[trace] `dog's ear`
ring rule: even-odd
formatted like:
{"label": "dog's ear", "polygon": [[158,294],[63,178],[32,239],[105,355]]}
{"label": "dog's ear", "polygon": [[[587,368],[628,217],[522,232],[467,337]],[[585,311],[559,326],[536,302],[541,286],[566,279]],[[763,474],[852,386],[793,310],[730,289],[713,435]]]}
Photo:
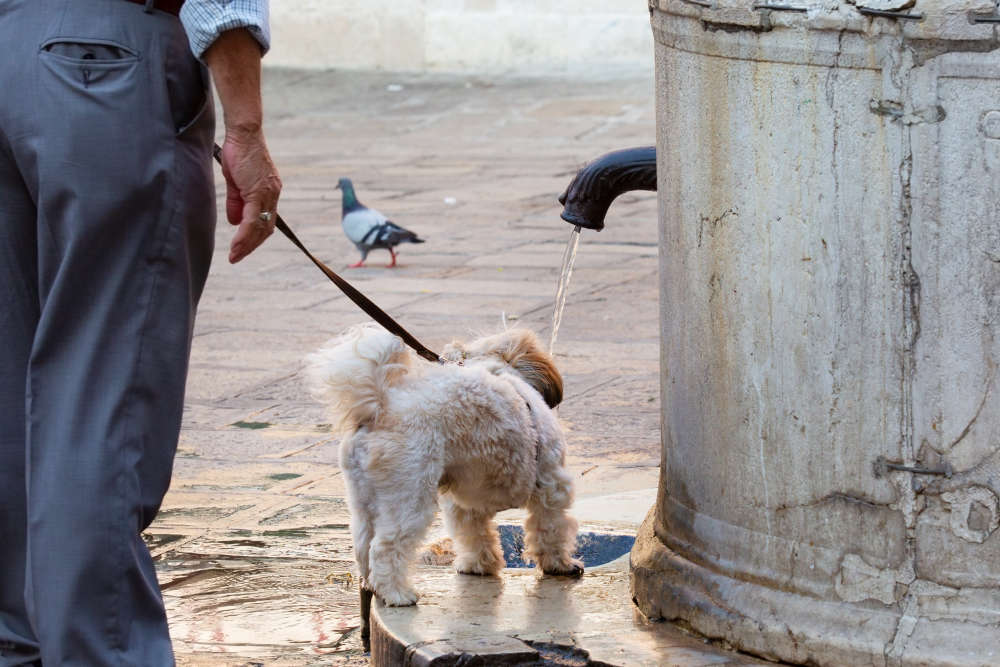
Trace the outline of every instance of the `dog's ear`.
{"label": "dog's ear", "polygon": [[563,396],[563,384],[561,376],[552,359],[544,350],[533,332],[523,329],[507,331],[509,344],[500,351],[502,358],[527,382],[540,393],[549,407],[554,408],[561,403]]}

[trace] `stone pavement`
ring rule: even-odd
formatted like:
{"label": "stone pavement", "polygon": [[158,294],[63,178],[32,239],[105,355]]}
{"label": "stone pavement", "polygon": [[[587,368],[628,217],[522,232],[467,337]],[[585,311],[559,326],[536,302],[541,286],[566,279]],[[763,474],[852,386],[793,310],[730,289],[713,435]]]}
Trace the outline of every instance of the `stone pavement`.
{"label": "stone pavement", "polygon": [[[572,228],[560,219],[556,198],[582,164],[606,151],[655,142],[652,80],[646,75],[625,75],[590,81],[266,70],[265,91],[268,137],[285,184],[279,210],[306,244],[337,271],[358,258],[340,228],[339,176],[352,177],[361,200],[426,238],[426,244],[403,246],[399,269],[384,269],[388,253],[373,251],[367,268],[347,271],[347,278],[434,350],[453,338],[498,330],[504,323],[526,325],[548,338],[561,257]],[[357,595],[343,484],[337,465],[337,446],[322,408],[307,396],[300,378],[302,358],[334,334],[366,317],[279,233],[239,266],[225,262],[231,228],[220,220],[215,261],[198,317],[183,427],[171,490],[147,537],[157,562],[179,665],[287,665],[368,664],[358,637]],[[623,195],[612,208],[605,232],[584,232],[555,353],[567,384],[560,416],[566,428],[584,529],[634,529],[653,500],[659,463],[656,202],[653,192]]]}

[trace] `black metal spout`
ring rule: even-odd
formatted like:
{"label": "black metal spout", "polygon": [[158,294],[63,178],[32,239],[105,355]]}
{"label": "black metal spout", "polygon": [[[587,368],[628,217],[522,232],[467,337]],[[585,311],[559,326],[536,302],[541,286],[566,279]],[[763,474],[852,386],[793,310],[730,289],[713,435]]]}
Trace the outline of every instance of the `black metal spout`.
{"label": "black metal spout", "polygon": [[656,150],[654,146],[627,149],[610,152],[591,162],[579,171],[558,201],[565,206],[560,217],[571,224],[598,231],[603,230],[605,217],[613,199],[626,192],[636,190],[656,191],[657,187],[656,176]]}

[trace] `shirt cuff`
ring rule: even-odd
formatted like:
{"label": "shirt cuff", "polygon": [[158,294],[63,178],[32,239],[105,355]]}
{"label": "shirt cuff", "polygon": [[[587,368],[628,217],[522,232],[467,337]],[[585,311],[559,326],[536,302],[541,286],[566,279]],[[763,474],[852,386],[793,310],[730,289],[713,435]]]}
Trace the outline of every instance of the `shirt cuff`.
{"label": "shirt cuff", "polygon": [[267,0],[187,0],[181,8],[180,18],[188,37],[192,52],[200,60],[204,53],[221,34],[229,30],[241,28],[247,29],[260,45],[262,50],[262,55],[268,51],[270,46],[269,13]]}

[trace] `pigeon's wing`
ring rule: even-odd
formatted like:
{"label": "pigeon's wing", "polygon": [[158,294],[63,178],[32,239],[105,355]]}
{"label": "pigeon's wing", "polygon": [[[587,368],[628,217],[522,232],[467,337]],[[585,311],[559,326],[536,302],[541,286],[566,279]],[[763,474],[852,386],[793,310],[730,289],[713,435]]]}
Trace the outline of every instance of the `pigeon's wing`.
{"label": "pigeon's wing", "polygon": [[386,217],[374,209],[362,208],[350,212],[343,217],[342,224],[345,235],[357,246],[372,246],[371,239],[374,230],[386,223]]}
{"label": "pigeon's wing", "polygon": [[421,243],[424,241],[418,238],[416,234],[399,226],[390,220],[386,220],[384,223],[370,231],[371,240],[366,242],[374,247],[387,248],[391,248],[401,243],[406,242]]}

